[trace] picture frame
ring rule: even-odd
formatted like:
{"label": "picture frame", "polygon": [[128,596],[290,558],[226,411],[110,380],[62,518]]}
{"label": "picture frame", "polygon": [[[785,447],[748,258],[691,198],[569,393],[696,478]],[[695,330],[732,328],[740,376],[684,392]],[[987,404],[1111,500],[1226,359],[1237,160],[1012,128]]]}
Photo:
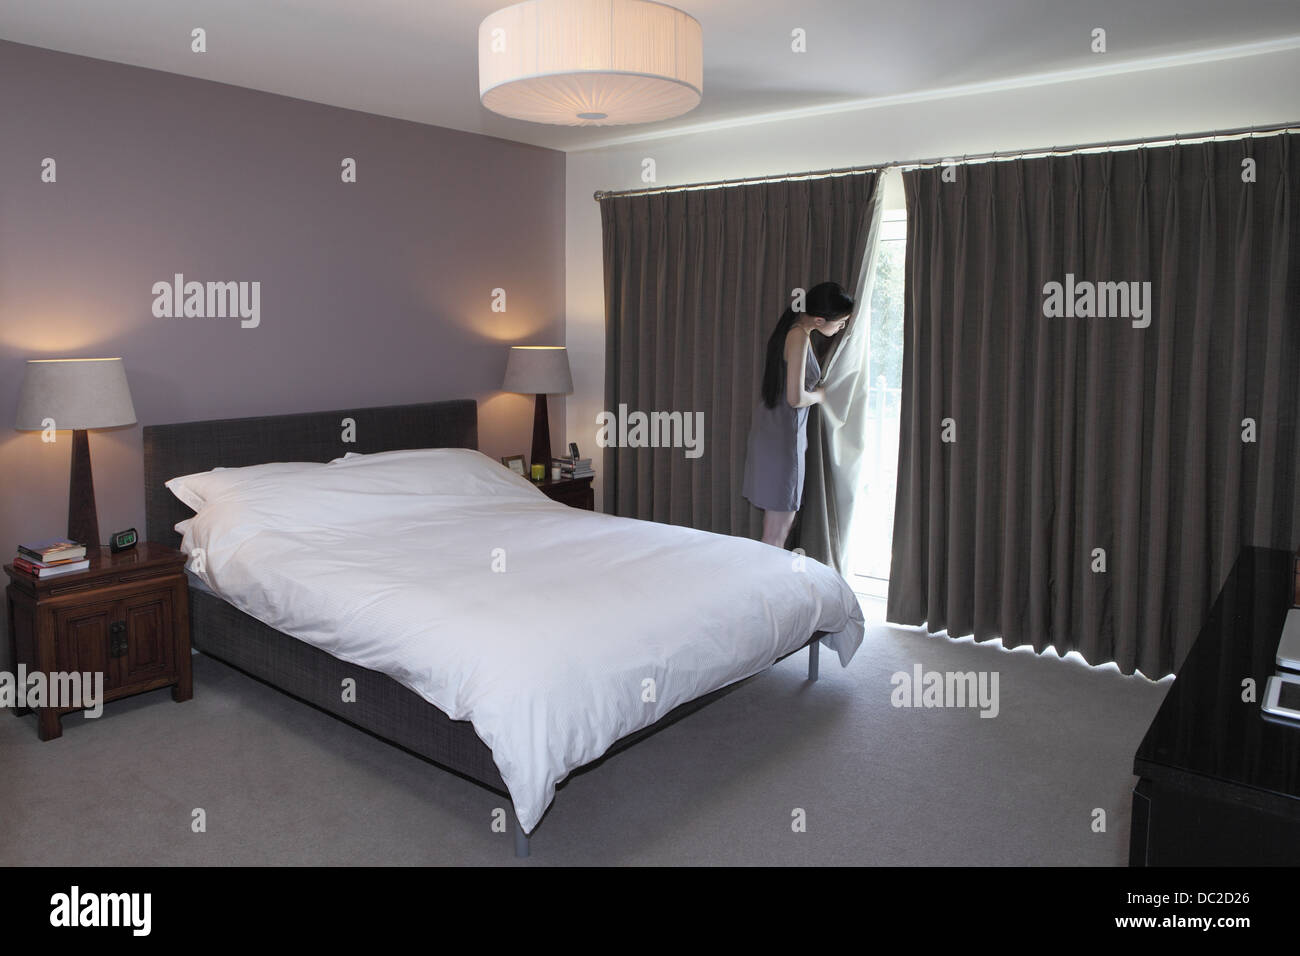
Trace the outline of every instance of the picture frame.
{"label": "picture frame", "polygon": [[522,477],[528,477],[528,471],[526,461],[523,455],[512,455],[501,457],[501,463],[509,469]]}

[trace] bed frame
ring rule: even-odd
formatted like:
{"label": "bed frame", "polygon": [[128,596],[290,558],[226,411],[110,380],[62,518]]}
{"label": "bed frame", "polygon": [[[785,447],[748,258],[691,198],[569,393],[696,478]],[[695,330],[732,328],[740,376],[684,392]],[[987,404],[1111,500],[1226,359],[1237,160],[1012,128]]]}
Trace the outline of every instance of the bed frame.
{"label": "bed frame", "polygon": [[[468,721],[454,721],[408,688],[381,673],[351,664],[268,626],[207,592],[190,588],[191,638],[195,649],[506,798],[510,797],[489,750]],[[477,447],[477,405],[472,399],[442,402],[152,426],[143,428],[147,539],[178,548],[180,539],[173,526],[194,514],[163,485],[168,479],[221,466],[237,467],[275,461],[328,461],[350,452],[369,453],[411,448]],[[602,757],[573,772],[586,772],[609,757],[748,682],[741,681],[679,706],[652,725],[618,740]],[[529,840],[510,807],[516,857],[528,856]],[[802,645],[809,649],[809,681],[817,679],[820,631]],[[338,688],[347,677],[356,681],[356,701],[344,705]]]}

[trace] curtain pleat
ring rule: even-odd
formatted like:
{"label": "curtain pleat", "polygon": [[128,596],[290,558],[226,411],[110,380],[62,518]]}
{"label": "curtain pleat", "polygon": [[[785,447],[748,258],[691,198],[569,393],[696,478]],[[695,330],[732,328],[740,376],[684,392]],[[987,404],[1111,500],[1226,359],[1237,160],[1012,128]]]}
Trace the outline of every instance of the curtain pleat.
{"label": "curtain pleat", "polygon": [[[1091,663],[1116,662],[1123,672],[1162,676],[1180,665],[1241,548],[1250,545],[1295,549],[1300,543],[1300,514],[1294,505],[1300,466],[1300,221],[1296,193],[1300,162],[1294,133],[1242,140],[957,166],[955,182],[940,168],[904,172],[908,211],[902,416],[888,619],[1017,646],[1078,652]],[[1150,282],[1149,327],[1134,327],[1131,317],[1049,317],[1044,314],[1045,283],[1065,283]],[[1246,159],[1254,160],[1255,180],[1242,179]]]}
{"label": "curtain pleat", "polygon": [[[877,180],[874,172],[824,178],[607,198],[601,201],[606,305],[606,411],[704,413],[704,439],[700,458],[686,458],[683,448],[605,447],[602,460],[605,508],[612,513],[750,537],[761,535],[761,513],[740,496],[750,417],[759,396],[765,345],[793,290],[831,279],[852,288],[862,259]],[[810,455],[806,486],[825,482],[825,476]]]}

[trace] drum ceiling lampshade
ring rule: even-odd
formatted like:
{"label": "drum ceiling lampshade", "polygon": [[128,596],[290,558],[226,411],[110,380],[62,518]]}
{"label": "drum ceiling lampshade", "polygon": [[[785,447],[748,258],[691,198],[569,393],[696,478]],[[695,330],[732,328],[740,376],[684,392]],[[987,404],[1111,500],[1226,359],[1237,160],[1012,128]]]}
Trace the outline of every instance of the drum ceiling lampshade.
{"label": "drum ceiling lampshade", "polygon": [[702,31],[698,20],[673,7],[648,0],[528,0],[494,12],[482,21],[479,30],[480,101],[487,109],[512,118],[557,125],[615,125],[652,122],[678,116],[694,108],[702,97]]}

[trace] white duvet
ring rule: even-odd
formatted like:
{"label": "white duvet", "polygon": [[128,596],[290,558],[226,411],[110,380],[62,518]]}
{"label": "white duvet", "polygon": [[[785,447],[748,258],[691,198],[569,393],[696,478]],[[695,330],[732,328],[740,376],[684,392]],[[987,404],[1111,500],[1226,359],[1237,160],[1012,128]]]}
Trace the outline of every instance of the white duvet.
{"label": "white duvet", "polygon": [[[581,511],[553,502],[526,481],[477,451],[442,449],[393,452],[239,476],[226,471],[219,491],[203,500],[197,516],[179,525],[192,570],[217,595],[266,624],[355,664],[390,675],[456,720],[468,720],[490,748],[525,832],[535,828],[567,773],[602,756],[613,743],[690,700],[759,672],[821,630],[846,666],[863,639],[863,619],[855,595],[831,568],[751,540]],[[178,492],[185,478],[167,484]]]}

